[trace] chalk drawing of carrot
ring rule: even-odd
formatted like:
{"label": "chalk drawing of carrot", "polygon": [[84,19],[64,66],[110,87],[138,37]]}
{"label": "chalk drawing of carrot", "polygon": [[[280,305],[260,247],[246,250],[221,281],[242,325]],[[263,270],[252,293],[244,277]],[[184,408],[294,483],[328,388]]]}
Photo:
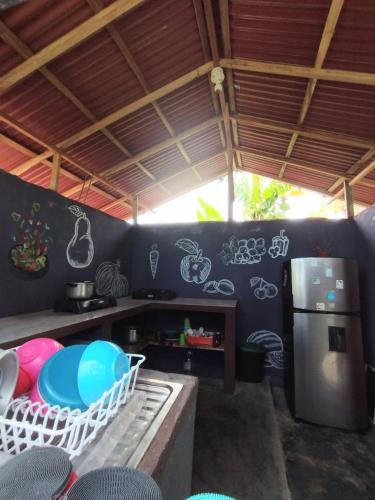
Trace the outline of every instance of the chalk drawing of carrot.
{"label": "chalk drawing of carrot", "polygon": [[155,279],[158,265],[159,257],[158,245],[157,244],[153,244],[149,253],[149,259],[151,271],[153,279]]}

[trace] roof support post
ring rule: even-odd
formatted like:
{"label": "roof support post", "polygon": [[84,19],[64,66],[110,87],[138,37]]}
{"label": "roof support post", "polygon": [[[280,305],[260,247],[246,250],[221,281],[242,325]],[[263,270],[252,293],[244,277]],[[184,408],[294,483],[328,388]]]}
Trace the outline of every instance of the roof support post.
{"label": "roof support post", "polygon": [[50,189],[54,191],[58,191],[58,187],[60,174],[61,160],[61,154],[56,152],[53,156],[52,168],[50,185]]}
{"label": "roof support post", "polygon": [[354,209],[352,193],[352,189],[349,183],[349,181],[345,180],[344,183],[344,191],[346,210],[346,214],[348,219],[353,219],[354,217]]}
{"label": "roof support post", "polygon": [[134,225],[137,225],[138,223],[138,196],[135,196],[132,201],[132,207],[133,219]]}

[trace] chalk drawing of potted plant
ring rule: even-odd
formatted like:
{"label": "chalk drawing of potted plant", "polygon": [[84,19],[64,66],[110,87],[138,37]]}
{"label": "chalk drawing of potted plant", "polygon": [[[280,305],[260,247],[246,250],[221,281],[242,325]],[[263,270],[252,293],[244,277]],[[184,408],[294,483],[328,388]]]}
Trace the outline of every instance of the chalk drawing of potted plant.
{"label": "chalk drawing of potted plant", "polygon": [[48,253],[50,245],[54,240],[47,234],[50,229],[47,223],[41,221],[38,216],[41,204],[34,202],[28,215],[17,212],[12,212],[11,217],[18,225],[19,229],[18,234],[12,234],[12,239],[16,244],[9,250],[9,260],[12,270],[19,278],[26,279],[36,279],[45,275],[48,271],[49,266],[48,259]]}
{"label": "chalk drawing of potted plant", "polygon": [[190,254],[181,259],[180,270],[182,278],[187,282],[201,284],[205,282],[209,275],[211,270],[211,259],[202,256],[202,251],[199,247],[198,243],[189,239],[180,239],[174,244],[179,248]]}

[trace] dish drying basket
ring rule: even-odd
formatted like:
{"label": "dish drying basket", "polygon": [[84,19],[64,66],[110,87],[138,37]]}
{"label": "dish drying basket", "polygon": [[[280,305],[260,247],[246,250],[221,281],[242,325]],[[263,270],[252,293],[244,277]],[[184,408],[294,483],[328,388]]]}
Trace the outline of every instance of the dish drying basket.
{"label": "dish drying basket", "polygon": [[108,424],[109,420],[117,414],[119,410],[133,395],[140,365],[145,361],[145,355],[128,354],[129,360],[131,366],[130,370],[95,402],[91,404],[87,410],[83,411],[76,409],[72,410],[67,407],[51,406],[28,400],[26,396],[12,400],[7,407],[5,412],[0,418],[0,451],[15,455],[35,446],[56,446],[66,451],[72,458],[81,454],[84,447],[94,439],[100,429]]}

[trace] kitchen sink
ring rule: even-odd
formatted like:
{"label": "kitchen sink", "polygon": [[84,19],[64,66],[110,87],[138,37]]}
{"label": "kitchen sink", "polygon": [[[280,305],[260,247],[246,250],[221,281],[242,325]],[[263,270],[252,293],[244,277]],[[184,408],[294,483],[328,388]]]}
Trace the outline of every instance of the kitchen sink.
{"label": "kitchen sink", "polygon": [[72,460],[74,468],[79,476],[93,469],[104,466],[126,466],[135,468],[139,464],[183,387],[182,383],[139,377],[137,381],[133,396],[129,402],[120,410],[109,424],[98,432],[94,440],[84,448],[81,454]]}

